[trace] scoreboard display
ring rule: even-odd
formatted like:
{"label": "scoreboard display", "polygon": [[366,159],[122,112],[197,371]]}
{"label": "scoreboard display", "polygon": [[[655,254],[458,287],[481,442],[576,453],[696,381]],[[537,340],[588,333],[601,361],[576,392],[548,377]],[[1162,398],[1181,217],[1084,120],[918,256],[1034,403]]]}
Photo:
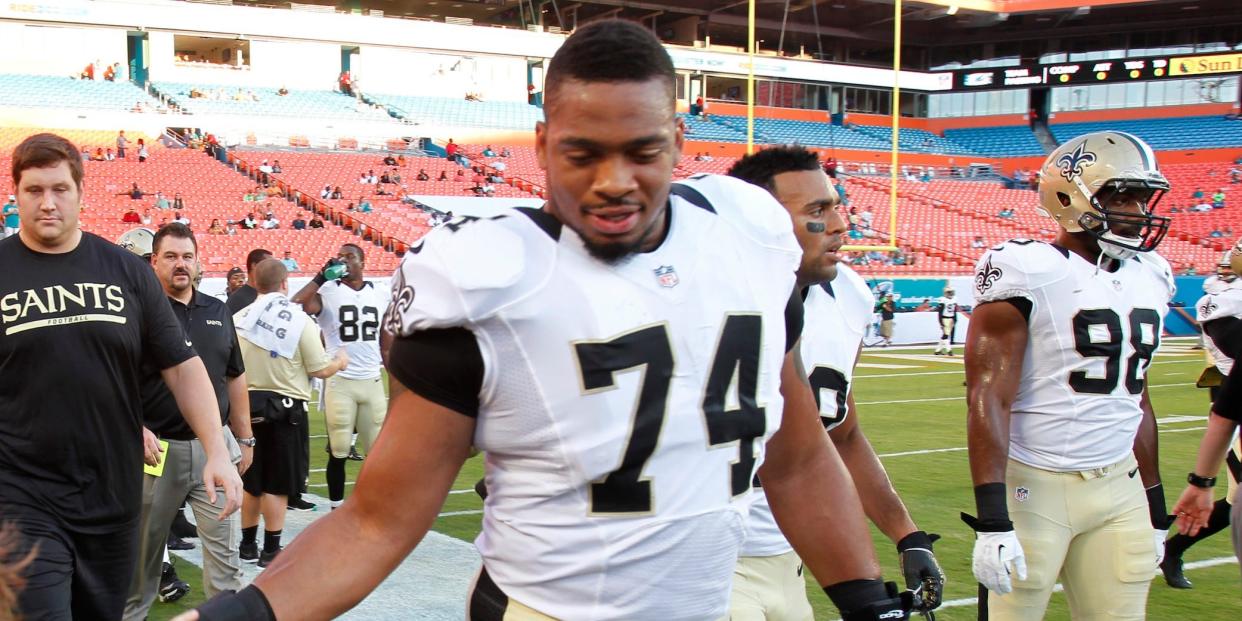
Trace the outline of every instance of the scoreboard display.
{"label": "scoreboard display", "polygon": [[957,70],[953,72],[953,91],[974,91],[1021,88],[1067,86],[1181,78],[1203,75],[1242,73],[1242,53],[1188,56],[1134,58]]}

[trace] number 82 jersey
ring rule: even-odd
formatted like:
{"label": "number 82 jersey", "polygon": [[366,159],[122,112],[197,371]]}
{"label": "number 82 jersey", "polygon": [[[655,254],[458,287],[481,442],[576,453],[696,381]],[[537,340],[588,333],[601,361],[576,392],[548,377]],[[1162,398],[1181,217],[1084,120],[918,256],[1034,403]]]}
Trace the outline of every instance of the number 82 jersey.
{"label": "number 82 jersey", "polygon": [[1059,246],[1030,240],[1011,240],[990,250],[978,262],[975,279],[976,304],[1019,298],[1030,303],[1028,340],[1018,392],[1011,409],[1010,457],[1027,465],[1053,471],[1077,471],[1115,464],[1131,452],[1141,417],[1140,400],[1146,384],[1146,371],[1159,345],[1163,321],[1175,289],[1167,262],[1153,251],[1121,262],[1112,273]]}
{"label": "number 82 jersey", "polygon": [[372,379],[380,375],[382,364],[379,348],[379,328],[391,297],[389,292],[376,287],[366,280],[360,290],[355,290],[340,280],[335,280],[322,286],[319,291],[322,307],[317,320],[322,331],[329,356],[335,356],[338,349],[344,348],[350,360],[347,368],[337,374],[342,378],[358,380]]}

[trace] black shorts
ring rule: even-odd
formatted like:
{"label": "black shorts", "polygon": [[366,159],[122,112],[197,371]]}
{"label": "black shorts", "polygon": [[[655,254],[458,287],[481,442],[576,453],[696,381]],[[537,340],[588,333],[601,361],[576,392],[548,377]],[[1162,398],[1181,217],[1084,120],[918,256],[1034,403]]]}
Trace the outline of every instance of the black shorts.
{"label": "black shorts", "polygon": [[[289,496],[298,494],[307,476],[308,458],[308,421],[306,401],[291,399],[272,401],[268,408],[279,407],[280,412],[268,412],[283,420],[275,420],[270,415],[261,422],[252,422],[252,429],[256,444],[252,465],[243,476],[243,486],[246,493],[255,496],[266,494]],[[252,409],[253,421],[263,414],[262,410]]]}
{"label": "black shorts", "polygon": [[8,564],[23,559],[34,545],[38,548],[33,561],[22,572],[27,582],[18,597],[18,615],[26,621],[71,621],[77,619],[121,619],[137,559],[139,521],[136,516],[132,523],[120,525],[112,532],[86,534],[70,531],[57,516],[32,509],[23,509],[19,512],[6,512],[0,519],[14,525],[19,530],[19,546],[3,560]]}

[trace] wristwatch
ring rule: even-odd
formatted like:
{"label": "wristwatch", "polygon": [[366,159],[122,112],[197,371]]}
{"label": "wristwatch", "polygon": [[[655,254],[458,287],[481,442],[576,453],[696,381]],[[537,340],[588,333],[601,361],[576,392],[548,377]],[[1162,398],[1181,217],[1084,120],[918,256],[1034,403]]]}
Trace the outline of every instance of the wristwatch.
{"label": "wristwatch", "polygon": [[1216,477],[1202,477],[1193,472],[1190,472],[1187,477],[1187,482],[1191,485],[1199,488],[1206,489],[1214,487],[1217,481]]}
{"label": "wristwatch", "polygon": [[239,445],[248,447],[253,448],[256,446],[257,442],[253,436],[249,438],[236,438]]}

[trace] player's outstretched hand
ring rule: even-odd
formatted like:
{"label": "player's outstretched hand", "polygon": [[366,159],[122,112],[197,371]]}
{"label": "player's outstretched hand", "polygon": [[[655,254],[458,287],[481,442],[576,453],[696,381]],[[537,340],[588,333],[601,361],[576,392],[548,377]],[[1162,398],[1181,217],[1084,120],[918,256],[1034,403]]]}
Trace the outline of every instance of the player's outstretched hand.
{"label": "player's outstretched hand", "polygon": [[1213,501],[1211,489],[1188,485],[1179,498],[1173,510],[1179,532],[1191,536],[1197,535],[1200,529],[1206,526],[1213,508]]}
{"label": "player's outstretched hand", "polygon": [[202,477],[209,501],[215,505],[217,492],[223,493],[225,497],[224,507],[217,519],[222,520],[240,507],[242,488],[241,478],[236,467],[230,461],[227,455],[217,454],[209,457],[203,469]]}
{"label": "player's outstretched hand", "polygon": [[929,535],[923,531],[916,531],[903,538],[897,545],[901,570],[905,580],[905,587],[914,594],[913,609],[918,612],[930,611],[940,606],[946,578],[932,551],[932,545],[939,535]]}

